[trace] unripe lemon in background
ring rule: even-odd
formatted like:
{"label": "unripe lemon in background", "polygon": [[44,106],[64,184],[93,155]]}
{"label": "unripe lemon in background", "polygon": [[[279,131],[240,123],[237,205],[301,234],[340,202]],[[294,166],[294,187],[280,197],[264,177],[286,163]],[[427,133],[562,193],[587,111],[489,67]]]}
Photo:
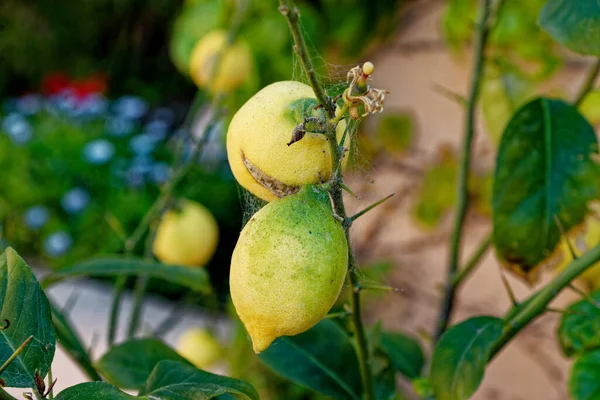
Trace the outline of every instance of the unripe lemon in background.
{"label": "unripe lemon in background", "polygon": [[[600,220],[594,215],[589,215],[585,220],[582,230],[576,230],[567,234],[570,243],[576,255],[580,256],[600,243]],[[578,279],[582,281],[592,290],[600,288],[600,263],[597,263],[578,276]],[[562,270],[573,260],[569,247],[564,236],[560,243],[559,251],[562,256],[562,260],[557,267],[558,272]]]}
{"label": "unripe lemon in background", "polygon": [[[313,91],[309,86],[296,81],[280,81],[272,84],[264,88],[247,101],[237,112],[230,123],[227,135],[227,153],[232,172],[240,185],[261,199],[271,201],[297,191],[302,185],[326,182],[331,177],[332,167],[329,145],[323,134],[307,132],[303,139],[289,146],[294,128],[303,123],[305,117],[323,117],[323,110],[315,110],[314,107],[318,104]],[[344,120],[337,125],[338,142],[342,137],[346,124]],[[348,134],[345,143],[349,143]],[[348,158],[346,154],[344,163]]]}
{"label": "unripe lemon in background", "polygon": [[198,368],[205,370],[211,368],[221,357],[221,347],[213,335],[205,329],[199,328],[190,328],[183,333],[178,339],[176,347],[178,353],[189,361]]}
{"label": "unripe lemon in background", "polygon": [[340,223],[334,218],[328,193],[310,184],[296,194],[271,202],[255,214],[243,228],[232,256],[230,279],[231,297],[237,313],[251,337],[255,353],[259,353],[267,348],[276,337],[295,335],[309,329],[325,317],[339,295],[346,275],[348,256],[348,247],[344,231]]}
{"label": "unripe lemon in background", "polygon": [[228,93],[242,86],[250,77],[253,67],[253,61],[251,52],[247,44],[241,38],[230,44],[227,43],[227,31],[217,29],[208,33],[198,41],[192,52],[190,60],[190,76],[197,86],[213,93]]}
{"label": "unripe lemon in background", "polygon": [[219,232],[217,223],[211,213],[201,204],[188,200],[184,200],[175,208],[168,210],[163,216],[157,229],[156,236],[153,246],[153,252],[160,261],[169,264],[192,266],[204,266],[210,259],[217,248]]}

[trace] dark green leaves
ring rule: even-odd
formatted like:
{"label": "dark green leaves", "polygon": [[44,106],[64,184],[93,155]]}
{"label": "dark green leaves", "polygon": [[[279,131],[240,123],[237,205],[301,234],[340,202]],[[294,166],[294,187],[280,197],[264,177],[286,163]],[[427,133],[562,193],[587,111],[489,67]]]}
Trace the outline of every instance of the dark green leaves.
{"label": "dark green leaves", "polygon": [[108,383],[104,382],[87,382],[70,387],[62,391],[54,398],[57,400],[104,400],[108,399],[115,400],[125,400],[140,399],[149,400],[149,397],[141,397],[131,396],[125,393]]}
{"label": "dark green leaves", "polygon": [[44,285],[70,277],[83,276],[104,276],[127,275],[145,275],[154,278],[162,279],[191,289],[200,292],[210,292],[210,286],[208,275],[204,268],[195,268],[164,264],[156,262],[133,258],[119,257],[113,257],[88,260],[63,269],[47,278],[44,282]]}
{"label": "dark green leaves", "polygon": [[599,166],[594,160],[598,152],[598,143],[593,129],[575,108],[561,101],[540,98],[532,101],[517,111],[509,123],[503,135],[498,154],[492,202],[495,246],[499,257],[513,270],[530,281],[535,281],[535,267],[552,253],[560,239],[560,229],[556,222],[557,217],[566,231],[583,221],[589,201],[598,197],[600,192]]}
{"label": "dark green leaves", "polygon": [[596,0],[549,0],[543,8],[540,14],[539,23],[543,29],[549,33],[556,41],[576,52],[584,54],[589,54],[600,56],[600,3]]}
{"label": "dark green leaves", "polygon": [[600,400],[600,350],[595,350],[580,357],[576,360],[572,368],[568,386],[572,400]]}
{"label": "dark green leaves", "polygon": [[600,291],[594,291],[590,300],[584,299],[569,306],[566,312],[564,313],[559,327],[558,334],[561,346],[565,354],[569,356],[582,353],[588,350],[600,347],[600,308]]}
{"label": "dark green leaves", "polygon": [[261,360],[279,374],[299,384],[312,389],[322,394],[333,398],[358,400],[361,396],[361,382],[355,350],[347,334],[335,323],[329,320],[323,320],[314,327],[308,331],[295,336],[278,338],[272,345],[259,356]]}
{"label": "dark green leaves", "polygon": [[391,360],[396,370],[406,377],[412,379],[419,376],[424,364],[424,357],[421,348],[417,341],[399,333],[387,332],[382,332],[380,340],[380,344]]}
{"label": "dark green leaves", "polygon": [[52,362],[55,350],[55,339],[50,308],[46,297],[31,270],[12,248],[8,248],[0,257],[0,325],[9,325],[6,329],[0,330],[0,360],[7,360],[19,346],[23,344],[29,336],[33,336],[32,340],[2,374],[2,378],[8,387],[35,387],[35,373],[37,369],[42,377],[46,375]]}
{"label": "dark green leaves", "polygon": [[141,389],[155,367],[162,360],[171,360],[178,361],[189,364],[186,360],[160,340],[146,338],[148,339],[136,339],[111,347],[109,351],[96,363],[97,368],[104,376],[108,382],[125,389]]}
{"label": "dark green leaves", "polygon": [[498,318],[482,316],[467,320],[453,327],[442,336],[433,353],[430,376],[430,383],[437,400],[464,400],[469,399],[479,386],[483,378],[485,369],[492,347],[501,335],[503,328],[503,321]]}
{"label": "dark green leaves", "polygon": [[213,374],[203,371],[182,363],[174,361],[161,361],[156,367],[152,373],[143,389],[140,391],[140,395],[146,395],[153,399],[155,398],[163,400],[195,400],[210,399],[217,396],[229,393],[234,395],[239,398],[254,400],[259,400],[259,396],[253,387],[249,384],[243,381]]}

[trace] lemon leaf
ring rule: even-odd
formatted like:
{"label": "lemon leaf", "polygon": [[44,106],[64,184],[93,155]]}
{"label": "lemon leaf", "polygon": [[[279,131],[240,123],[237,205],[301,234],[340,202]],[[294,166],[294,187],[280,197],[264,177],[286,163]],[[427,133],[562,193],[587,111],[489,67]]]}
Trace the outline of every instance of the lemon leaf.
{"label": "lemon leaf", "polygon": [[107,382],[87,382],[70,387],[59,393],[55,398],[57,400],[77,400],[81,399],[92,400],[103,400],[107,399],[118,400],[123,400],[140,399],[149,400],[149,397],[139,397],[128,395]]}
{"label": "lemon leaf", "polygon": [[296,383],[314,390],[324,395],[339,399],[346,399],[357,400],[361,398],[361,382],[356,353],[348,335],[335,322],[328,320],[323,320],[314,327],[308,331],[292,337],[280,337],[258,356],[265,364],[284,377]]}
{"label": "lemon leaf", "polygon": [[210,292],[210,284],[208,274],[203,268],[169,265],[158,262],[129,257],[113,256],[88,260],[65,268],[49,276],[43,280],[42,284],[46,286],[64,279],[81,276],[106,276],[129,275],[144,275],[149,277],[162,279],[191,289],[198,292]]}
{"label": "lemon leaf", "polygon": [[600,398],[600,350],[596,350],[585,354],[576,360],[572,367],[568,385],[571,400],[596,400]]}
{"label": "lemon leaf", "polygon": [[136,339],[114,346],[97,361],[96,366],[108,382],[125,389],[138,389],[142,388],[155,367],[161,360],[171,360],[183,362],[189,365],[189,362],[160,340],[147,338],[145,339]]}
{"label": "lemon leaf", "polygon": [[[571,356],[585,352],[600,347],[600,310],[597,305],[600,304],[600,291],[596,291],[591,294],[591,299],[583,299],[570,305],[567,310],[563,315],[558,330],[558,335],[562,350],[567,356]],[[597,304],[590,302],[594,300]]]}
{"label": "lemon leaf", "polygon": [[574,107],[561,101],[544,98],[538,98],[528,103],[515,113],[504,132],[498,151],[492,201],[494,241],[498,256],[510,269],[531,282],[536,280],[536,267],[553,253],[560,240],[561,230],[555,219],[560,219],[561,226],[567,231],[581,223],[588,211],[588,203],[600,195],[600,168],[595,159],[598,155],[598,143],[593,129]]}
{"label": "lemon leaf", "polygon": [[403,334],[394,332],[384,332],[381,334],[380,345],[390,358],[396,370],[406,377],[411,379],[419,376],[424,364],[424,358],[423,353],[419,344],[416,340]]}
{"label": "lemon leaf", "polygon": [[503,326],[503,319],[487,316],[481,316],[469,319],[453,327],[442,336],[435,349],[432,357],[430,377],[430,384],[438,400],[464,400],[469,399],[479,386],[483,378],[485,369],[492,347],[502,334]]}

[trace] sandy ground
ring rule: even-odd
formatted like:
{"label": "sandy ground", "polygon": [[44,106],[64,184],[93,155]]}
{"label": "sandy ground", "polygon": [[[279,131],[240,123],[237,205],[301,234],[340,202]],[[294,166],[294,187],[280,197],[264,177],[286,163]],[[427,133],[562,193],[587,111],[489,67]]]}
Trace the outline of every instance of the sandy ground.
{"label": "sandy ground", "polygon": [[[384,163],[366,171],[365,176],[353,179],[353,185],[363,196],[361,202],[350,200],[350,209],[357,209],[392,192],[399,193],[389,204],[362,218],[356,223],[355,242],[362,262],[384,259],[394,261],[394,271],[387,282],[403,291],[399,294],[390,294],[369,304],[367,318],[371,321],[382,319],[385,328],[403,330],[422,337],[433,330],[437,314],[439,286],[442,282],[447,261],[449,218],[436,233],[422,232],[414,224],[408,214],[415,181],[411,174]],[[441,49],[409,54],[394,50],[393,46],[372,59],[377,67],[375,85],[391,91],[386,100],[386,109],[408,109],[415,113],[418,126],[419,163],[431,157],[440,144],[449,143],[456,148],[462,136],[463,107],[438,94],[433,88],[436,83],[459,93],[466,93],[469,75],[469,59],[458,60]],[[493,361],[487,370],[484,382],[473,398],[477,400],[567,400],[566,385],[570,363],[561,356],[556,339],[558,315],[548,313],[529,327]],[[70,281],[52,288],[48,295],[60,305],[64,305],[73,292],[78,292],[78,299],[71,316],[86,344],[92,345],[95,358],[105,351],[105,331],[112,288],[101,284]],[[501,316],[511,305],[500,279],[500,267],[490,251],[481,265],[462,287],[454,317],[455,322],[480,314]],[[398,34],[398,44],[423,40],[439,40],[439,10],[435,10],[415,23],[408,32]],[[54,364],[54,376],[58,378],[57,390],[86,380],[59,347]],[[228,326],[196,310],[190,310],[166,339],[172,344],[182,330],[192,325],[217,324],[225,335]],[[464,242],[463,259],[467,257],[490,230],[489,221],[470,218]],[[158,323],[171,311],[169,303],[150,298],[143,322],[150,327]],[[476,154],[486,156],[478,156],[477,163],[489,163],[493,160],[486,137],[480,134],[476,142]],[[509,281],[518,298],[524,298],[533,290],[510,276]],[[575,76],[563,76],[566,93],[572,93],[583,78],[582,73]],[[576,298],[572,293],[564,293],[555,303],[556,308]],[[123,320],[128,317],[129,303],[127,298]],[[10,390],[18,395],[23,390]],[[483,132],[479,122],[478,133]]]}

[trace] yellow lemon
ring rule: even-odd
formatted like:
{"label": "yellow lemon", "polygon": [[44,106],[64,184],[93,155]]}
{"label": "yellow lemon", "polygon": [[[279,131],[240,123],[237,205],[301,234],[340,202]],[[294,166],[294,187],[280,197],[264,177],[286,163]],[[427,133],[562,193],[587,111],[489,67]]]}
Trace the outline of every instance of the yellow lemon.
{"label": "yellow lemon", "polygon": [[176,349],[178,353],[189,361],[198,368],[205,370],[213,366],[221,357],[221,348],[219,344],[212,334],[206,330],[201,328],[192,328],[185,331],[179,338],[177,342]]}
{"label": "yellow lemon", "polygon": [[227,44],[227,31],[217,29],[208,33],[198,41],[192,52],[190,60],[190,76],[198,87],[206,89],[212,93],[225,93],[230,92],[242,86],[250,77],[253,66],[252,54],[246,42],[240,39],[231,44]]}
{"label": "yellow lemon", "polygon": [[328,194],[315,186],[309,185],[296,194],[269,203],[253,216],[242,231],[232,256],[230,276],[231,297],[237,313],[251,337],[256,354],[266,349],[277,337],[295,335],[311,328],[325,316],[339,296],[347,270],[348,248],[343,228],[333,215]]}
{"label": "yellow lemon", "polygon": [[[326,182],[331,176],[332,166],[329,145],[323,134],[307,132],[303,139],[288,146],[294,129],[304,122],[305,117],[323,117],[323,110],[314,108],[318,104],[313,91],[309,86],[295,81],[280,81],[272,84],[264,88],[247,101],[235,114],[230,124],[227,135],[227,150],[229,162],[234,175],[239,184],[262,200],[270,201],[297,192],[302,185]],[[341,140],[346,125],[343,121],[338,124],[337,131],[338,140]]]}
{"label": "yellow lemon", "polygon": [[217,223],[211,213],[202,205],[193,201],[185,200],[180,203],[177,208],[166,211],[157,229],[156,236],[153,246],[153,251],[156,257],[164,263],[190,266],[202,266],[208,262],[215,251],[218,241],[219,232]]}
{"label": "yellow lemon", "polygon": [[[593,214],[587,217],[582,228],[575,230],[567,235],[569,242],[573,248],[576,256],[580,256],[600,243],[600,220]],[[590,289],[593,290],[600,288],[600,263],[597,263],[579,276],[579,279],[587,284]],[[560,241],[559,253],[562,258],[556,270],[563,270],[573,259],[569,247],[565,238]]]}

